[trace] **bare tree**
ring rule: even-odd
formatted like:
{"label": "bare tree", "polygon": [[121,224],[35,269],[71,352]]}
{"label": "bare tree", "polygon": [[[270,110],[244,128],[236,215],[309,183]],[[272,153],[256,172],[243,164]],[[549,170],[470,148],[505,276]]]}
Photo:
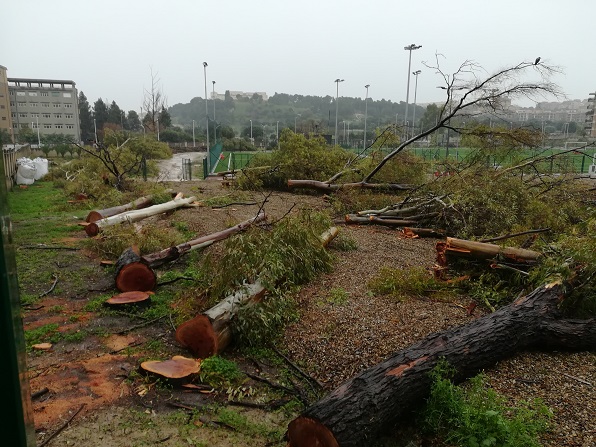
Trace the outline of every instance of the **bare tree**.
{"label": "bare tree", "polygon": [[521,62],[516,65],[498,70],[492,74],[486,75],[481,66],[470,60],[463,62],[453,74],[447,74],[440,68],[439,57],[442,55],[436,54],[434,65],[425,63],[427,67],[434,70],[443,80],[443,85],[437,87],[445,90],[446,98],[441,107],[436,124],[403,142],[391,152],[369,173],[363,178],[362,183],[368,183],[374,176],[388,161],[414,142],[419,140],[442,128],[446,128],[461,134],[462,129],[451,126],[450,121],[455,117],[473,116],[485,113],[499,114],[503,109],[504,100],[510,100],[519,98],[534,99],[551,96],[560,97],[564,96],[558,85],[550,81],[553,75],[561,72],[558,67],[547,65],[539,61]]}
{"label": "bare tree", "polygon": [[146,113],[145,117],[142,120],[144,126],[151,132],[156,132],[158,123],[159,115],[163,109],[167,108],[167,99],[163,94],[160,84],[160,80],[158,77],[158,73],[154,73],[152,68],[150,69],[151,79],[151,84],[149,89],[144,89],[143,109]]}

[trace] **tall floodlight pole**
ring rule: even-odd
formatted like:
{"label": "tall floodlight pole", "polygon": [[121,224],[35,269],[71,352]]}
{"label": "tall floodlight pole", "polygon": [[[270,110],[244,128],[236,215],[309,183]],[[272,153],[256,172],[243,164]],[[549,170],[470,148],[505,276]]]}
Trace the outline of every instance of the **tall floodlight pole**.
{"label": "tall floodlight pole", "polygon": [[413,102],[414,107],[413,114],[413,118],[412,123],[414,132],[415,134],[415,128],[416,124],[415,120],[416,112],[417,89],[417,86],[418,76],[421,72],[421,70],[416,71],[411,74],[415,75],[415,87],[414,104]]}
{"label": "tall floodlight pole", "polygon": [[96,146],[98,143],[97,132],[96,119],[94,119],[94,128],[95,142]]}
{"label": "tall floodlight pole", "polygon": [[339,78],[334,81],[336,84],[336,105],[335,134],[335,145],[338,145],[338,99],[339,83],[344,81],[344,79],[339,79]]}
{"label": "tall floodlight pole", "polygon": [[38,138],[38,147],[39,149],[41,145],[40,143],[40,139],[39,122],[38,117],[36,117],[37,136]]}
{"label": "tall floodlight pole", "polygon": [[[212,82],[213,88],[212,98],[213,102],[213,115],[214,127],[216,122],[215,113],[215,92],[214,88],[215,88],[216,81],[213,80]],[[216,129],[214,132],[214,143],[217,144],[217,138]]]}
{"label": "tall floodlight pole", "polygon": [[192,120],[192,130],[193,144],[193,148],[195,148],[195,120]]}
{"label": "tall floodlight pole", "polygon": [[210,173],[210,151],[209,128],[209,118],[208,109],[207,86],[207,82],[206,69],[208,65],[207,62],[203,62],[204,72],[204,80],[205,98],[206,120],[206,128],[207,150],[207,169]]}
{"label": "tall floodlight pole", "polygon": [[250,138],[251,144],[255,145],[254,144],[253,137],[253,132],[252,119],[248,121],[250,121]]}
{"label": "tall floodlight pole", "polygon": [[365,103],[365,115],[364,130],[363,149],[366,149],[367,126],[367,104],[368,94],[368,90],[370,86],[368,83],[367,85],[365,85],[366,90]]}
{"label": "tall floodlight pole", "polygon": [[157,135],[157,140],[160,141],[159,123],[159,118],[156,119]]}
{"label": "tall floodlight pole", "polygon": [[[408,125],[407,124],[408,118],[408,113],[409,91],[410,80],[411,66],[411,55],[412,51],[421,48],[421,45],[412,44],[403,48],[404,50],[409,51],[409,57],[408,74],[407,85],[406,106],[404,120],[404,126]],[[407,133],[407,127],[406,127],[405,128],[405,135],[407,140],[408,131]]]}

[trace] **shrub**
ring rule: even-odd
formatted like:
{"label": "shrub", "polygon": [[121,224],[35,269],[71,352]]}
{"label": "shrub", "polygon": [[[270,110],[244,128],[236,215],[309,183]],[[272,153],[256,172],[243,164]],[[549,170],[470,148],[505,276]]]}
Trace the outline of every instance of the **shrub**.
{"label": "shrub", "polygon": [[368,287],[372,292],[381,295],[388,295],[401,300],[411,296],[419,296],[438,286],[433,276],[422,267],[413,267],[406,269],[382,267],[378,274],[368,282]]}
{"label": "shrub", "polygon": [[212,356],[201,361],[200,380],[214,387],[229,386],[237,382],[242,376],[242,374],[236,363],[218,356]]}

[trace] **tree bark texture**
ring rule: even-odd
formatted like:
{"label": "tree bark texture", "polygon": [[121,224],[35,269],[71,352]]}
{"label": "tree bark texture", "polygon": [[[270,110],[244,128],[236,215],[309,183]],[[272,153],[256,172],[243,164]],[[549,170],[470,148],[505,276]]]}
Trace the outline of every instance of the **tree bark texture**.
{"label": "tree bark texture", "polygon": [[[148,195],[139,198],[129,203],[104,209],[98,210],[94,210],[89,212],[85,220],[90,223],[131,210],[135,210],[145,208],[152,205],[154,197],[152,195]],[[174,193],[171,189],[166,192],[170,193]]]}
{"label": "tree bark texture", "polygon": [[313,180],[295,180],[289,179],[287,183],[289,188],[311,188],[327,192],[328,191],[336,191],[342,189],[369,189],[383,191],[393,191],[410,190],[414,188],[412,185],[388,184],[366,183],[360,182],[337,184],[332,184],[325,182]]}
{"label": "tree bark texture", "polygon": [[262,210],[258,215],[227,229],[204,236],[154,253],[143,256],[143,261],[153,268],[157,267],[163,264],[177,259],[181,256],[194,248],[205,247],[217,241],[223,240],[232,235],[245,230],[253,224],[266,220],[267,216]]}
{"label": "tree bark texture", "polygon": [[129,211],[104,218],[88,224],[85,228],[87,235],[91,237],[96,236],[101,230],[103,228],[125,222],[133,223],[144,219],[151,216],[163,213],[182,207],[191,205],[196,199],[196,197],[182,198],[177,196],[176,198],[171,201],[141,209]]}
{"label": "tree bark texture", "polygon": [[120,292],[141,291],[153,291],[157,283],[157,278],[155,273],[142,259],[137,247],[130,247],[122,253],[116,263],[115,270],[115,283],[116,287]]}
{"label": "tree bark texture", "polygon": [[492,259],[499,256],[505,258],[506,260],[522,264],[535,264],[539,260],[541,253],[531,250],[513,247],[504,247],[494,244],[479,242],[447,237],[445,241],[438,242],[436,246],[437,255],[437,259],[440,265],[447,265],[447,256],[452,255],[452,256],[469,257],[477,259]]}
{"label": "tree bark texture", "polygon": [[582,320],[564,318],[557,307],[563,296],[563,287],[557,283],[540,288],[491,314],[485,316],[465,325],[430,335],[419,342],[390,356],[387,360],[362,372],[313,405],[290,423],[287,434],[289,447],[321,446],[357,447],[368,445],[380,435],[411,415],[412,411],[420,406],[429,394],[432,381],[429,373],[443,357],[456,370],[455,381],[460,382],[518,352],[532,349],[549,350],[596,350],[596,319]]}

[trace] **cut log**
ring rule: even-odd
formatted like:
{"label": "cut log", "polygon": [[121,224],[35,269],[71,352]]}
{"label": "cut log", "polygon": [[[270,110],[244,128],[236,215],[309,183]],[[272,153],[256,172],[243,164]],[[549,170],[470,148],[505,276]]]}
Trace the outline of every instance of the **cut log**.
{"label": "cut log", "polygon": [[289,179],[287,183],[289,188],[311,188],[327,192],[328,191],[336,191],[342,189],[369,189],[383,191],[410,190],[415,187],[411,185],[364,183],[362,182],[336,184],[331,184],[326,182],[311,180],[295,180]]}
{"label": "cut log", "polygon": [[213,243],[224,239],[232,235],[245,230],[253,224],[266,220],[267,216],[262,210],[258,215],[227,229],[198,238],[151,254],[143,256],[143,261],[148,265],[153,268],[157,267],[163,264],[177,259],[184,254],[193,249],[205,247]]}
{"label": "cut log", "polygon": [[413,411],[421,405],[429,394],[432,380],[429,373],[443,357],[455,370],[454,382],[460,382],[518,352],[535,349],[548,350],[596,350],[596,319],[585,320],[565,319],[558,308],[565,288],[557,283],[542,287],[491,314],[485,316],[465,325],[430,335],[421,341],[390,356],[387,360],[360,373],[306,410],[289,424],[287,435],[289,447],[317,446],[322,447],[357,447],[371,444],[374,439],[401,422],[409,421]]}
{"label": "cut log", "polygon": [[115,283],[116,287],[120,292],[141,291],[149,291],[154,290],[157,283],[157,278],[155,273],[142,259],[139,251],[137,247],[130,247],[122,253],[116,263],[115,272]]}
{"label": "cut log", "polygon": [[196,197],[183,198],[177,195],[173,200],[160,204],[137,210],[129,211],[104,218],[88,224],[85,228],[86,234],[91,237],[96,236],[101,230],[103,228],[125,222],[133,223],[154,215],[161,214],[181,207],[190,206],[196,199]]}
{"label": "cut log", "polygon": [[180,379],[185,378],[200,371],[200,360],[191,359],[181,356],[174,356],[170,359],[165,361],[146,361],[141,363],[141,368],[145,371],[169,379]]}
{"label": "cut log", "polygon": [[366,217],[353,214],[346,214],[345,217],[345,224],[373,224],[389,226],[407,226],[419,224],[419,222],[415,220],[397,219],[382,219],[376,216],[370,216]]}
{"label": "cut log", "polygon": [[[153,205],[154,195],[148,195],[139,198],[129,203],[117,206],[99,210],[94,210],[89,212],[85,220],[89,223],[93,222],[131,210],[141,209]],[[173,190],[170,189],[165,192],[172,194]]]}
{"label": "cut log", "polygon": [[402,231],[405,237],[412,238],[420,238],[425,237],[442,239],[445,238],[445,233],[439,230],[427,228],[403,227]]}
{"label": "cut log", "polygon": [[106,304],[111,305],[136,304],[146,302],[150,297],[151,293],[143,291],[130,291],[115,295],[105,301]]}
{"label": "cut log", "polygon": [[478,259],[492,259],[498,256],[503,257],[512,262],[523,264],[536,264],[542,254],[531,250],[513,247],[502,247],[498,245],[447,237],[446,241],[438,242],[436,246],[437,256],[438,263],[443,266],[447,264],[447,255],[463,257],[468,257]]}
{"label": "cut log", "polygon": [[[255,283],[247,284],[242,288],[205,312],[182,324],[176,329],[176,340],[184,347],[188,348],[196,357],[203,358],[218,354],[227,348],[232,340],[231,322],[240,307],[259,301],[264,297],[267,291],[258,279]],[[336,237],[339,231],[338,227],[332,227],[321,235],[321,241],[324,247],[328,246],[331,241]]]}

